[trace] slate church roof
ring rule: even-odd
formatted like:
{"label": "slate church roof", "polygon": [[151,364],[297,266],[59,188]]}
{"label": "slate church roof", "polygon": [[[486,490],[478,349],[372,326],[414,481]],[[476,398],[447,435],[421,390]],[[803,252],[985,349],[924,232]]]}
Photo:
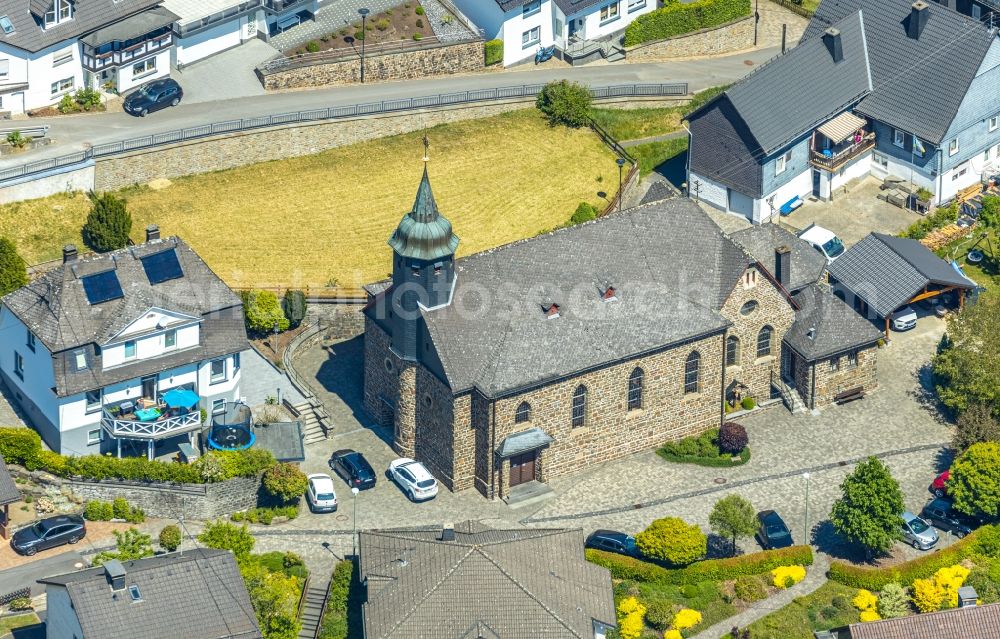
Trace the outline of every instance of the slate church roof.
{"label": "slate church roof", "polygon": [[454,527],[454,541],[441,541],[441,527],[365,531],[360,533],[360,579],[367,584],[367,600],[363,607],[365,635],[368,639],[458,639],[492,637],[507,639],[567,638],[590,639],[594,636],[594,620],[613,627],[616,620],[611,579],[607,570],[584,560],[582,530],[540,529],[495,530],[477,522],[464,522]]}
{"label": "slate church roof", "polygon": [[772,274],[776,273],[775,262],[776,249],[788,246],[791,250],[791,270],[789,282],[786,288],[793,293],[820,280],[827,266],[826,258],[805,241],[776,223],[753,226],[731,233],[729,237],[769,270]]}
{"label": "slate church roof", "polygon": [[815,361],[854,349],[861,349],[873,346],[885,336],[871,323],[843,301],[833,295],[826,284],[815,283],[797,292],[793,297],[799,306],[794,323],[784,337],[784,342],[808,361]]}

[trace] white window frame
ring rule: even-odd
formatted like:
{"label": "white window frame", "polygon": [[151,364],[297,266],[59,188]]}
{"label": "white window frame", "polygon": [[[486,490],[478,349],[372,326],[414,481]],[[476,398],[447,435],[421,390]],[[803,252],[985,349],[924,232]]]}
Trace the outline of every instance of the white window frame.
{"label": "white window frame", "polygon": [[211,408],[211,415],[217,415],[225,412],[226,399],[217,399],[213,400]]}
{"label": "white window frame", "polygon": [[0,59],[0,80],[5,80],[9,78],[10,64],[10,59]]}
{"label": "white window frame", "polygon": [[873,161],[876,166],[881,170],[888,171],[888,156],[874,151],[873,157]]}
{"label": "white window frame", "polygon": [[52,83],[51,84],[51,91],[50,95],[53,97],[70,92],[75,88],[75,77],[70,77],[61,79]]}
{"label": "white window frame", "polygon": [[1000,123],[1000,116],[996,115],[988,118],[988,131],[992,132],[998,128],[998,123]]}
{"label": "white window frame", "polygon": [[177,344],[177,330],[175,329],[165,331],[164,336],[164,350],[171,350],[176,348]]}
{"label": "white window frame", "polygon": [[620,6],[620,0],[616,0],[600,8],[600,24],[603,25],[617,20],[621,17]]}
{"label": "white window frame", "polygon": [[[123,360],[129,361],[137,358],[137,340],[128,340],[123,343]],[[129,356],[129,347],[130,343],[131,345],[132,354]]]}
{"label": "white window frame", "polygon": [[[210,384],[217,384],[227,381],[226,368],[226,358],[211,360],[209,368],[210,376]],[[222,373],[216,373],[213,369],[217,364],[221,364],[222,368]]]}
{"label": "white window frame", "polygon": [[628,0],[627,7],[627,13],[631,13],[638,10],[645,8],[648,0]]}
{"label": "white window frame", "polygon": [[898,129],[893,129],[893,145],[901,148],[905,148],[906,132]]}
{"label": "white window frame", "polygon": [[522,48],[527,48],[540,43],[541,28],[539,25],[522,32]]}
{"label": "white window frame", "polygon": [[31,329],[26,329],[26,335],[27,333],[26,342],[26,346],[30,351],[35,352],[36,348],[36,338],[34,334],[29,330]]}
{"label": "white window frame", "polygon": [[949,156],[953,156],[959,152],[959,142],[957,137],[949,142]]}
{"label": "white window frame", "polygon": [[[156,62],[156,56],[153,56],[132,65],[132,70],[133,78],[137,78],[153,74],[157,71]],[[140,66],[142,69],[137,71]]]}
{"label": "white window frame", "polygon": [[24,380],[24,359],[22,355],[18,352],[14,350],[14,371],[15,375],[17,375],[19,379]]}
{"label": "white window frame", "polygon": [[[96,391],[89,391],[85,393],[85,413],[90,414],[101,411],[102,406],[102,394],[100,389]],[[90,394],[96,392],[97,402],[91,402]]]}
{"label": "white window frame", "polygon": [[788,162],[790,162],[792,157],[792,151],[790,150],[780,156],[776,159],[775,168],[775,176],[780,175],[786,171]]}
{"label": "white window frame", "polygon": [[86,354],[83,349],[78,349],[73,352],[73,362],[76,370],[78,371],[85,370],[89,367],[87,365]]}
{"label": "white window frame", "polygon": [[56,0],[56,2],[59,6],[59,22],[72,19],[74,14],[73,5],[72,0]]}
{"label": "white window frame", "polygon": [[[103,429],[101,428],[96,429],[88,430],[87,437],[87,441],[88,445],[98,444],[103,441]],[[96,438],[94,435],[96,432]]]}
{"label": "white window frame", "polygon": [[541,11],[541,0],[533,0],[526,3],[522,6],[522,17],[528,17],[536,14]]}
{"label": "white window frame", "polygon": [[74,58],[73,48],[71,47],[67,49],[53,54],[53,67],[60,66],[69,62],[72,62]]}

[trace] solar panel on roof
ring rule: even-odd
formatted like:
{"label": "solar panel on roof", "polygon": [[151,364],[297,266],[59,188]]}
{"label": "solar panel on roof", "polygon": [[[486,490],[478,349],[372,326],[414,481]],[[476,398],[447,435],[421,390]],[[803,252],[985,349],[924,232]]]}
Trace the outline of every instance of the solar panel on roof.
{"label": "solar panel on roof", "polygon": [[121,298],[124,296],[120,283],[114,270],[110,270],[81,278],[89,304],[94,305]]}
{"label": "solar panel on roof", "polygon": [[142,263],[148,279],[151,284],[158,284],[166,281],[183,277],[183,272],[178,260],[175,250],[173,248],[141,258]]}

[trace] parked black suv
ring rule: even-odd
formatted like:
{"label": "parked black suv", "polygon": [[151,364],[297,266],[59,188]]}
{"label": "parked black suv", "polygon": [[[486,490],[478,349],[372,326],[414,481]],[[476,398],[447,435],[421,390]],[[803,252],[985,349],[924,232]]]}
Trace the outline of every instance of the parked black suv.
{"label": "parked black suv", "polygon": [[141,117],[145,117],[148,113],[179,104],[183,96],[182,88],[175,80],[168,78],[149,83],[127,96],[123,104],[123,108],[127,113]]}
{"label": "parked black suv", "polygon": [[638,556],[638,552],[635,540],[632,536],[622,532],[607,530],[597,530],[586,538],[585,547],[618,553],[633,556]]}
{"label": "parked black suv", "polygon": [[10,543],[13,549],[20,554],[27,555],[35,555],[38,551],[56,547],[66,544],[75,544],[86,536],[86,526],[82,517],[75,515],[61,515],[40,520],[32,525],[18,531],[13,535]]}
{"label": "parked black suv", "polygon": [[372,488],[376,485],[376,476],[372,467],[361,453],[348,449],[343,449],[333,453],[329,462],[330,467],[351,487],[361,490]]}
{"label": "parked black suv", "polygon": [[927,503],[921,511],[921,517],[936,528],[954,535],[960,539],[984,523],[974,517],[955,511],[950,500],[943,498],[936,498]]}
{"label": "parked black suv", "polygon": [[757,517],[760,523],[760,527],[756,535],[759,543],[765,549],[771,549],[787,547],[793,544],[791,533],[780,516],[774,510],[766,510],[758,513]]}

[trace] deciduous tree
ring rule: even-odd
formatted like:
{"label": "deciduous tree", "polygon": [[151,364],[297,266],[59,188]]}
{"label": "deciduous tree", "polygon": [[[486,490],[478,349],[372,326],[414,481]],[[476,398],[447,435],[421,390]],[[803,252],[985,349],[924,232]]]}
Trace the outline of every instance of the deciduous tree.
{"label": "deciduous tree", "polygon": [[948,491],[957,510],[972,515],[982,515],[994,519],[1000,512],[1000,443],[986,442],[972,445],[956,459],[951,468]]}
{"label": "deciduous tree", "polygon": [[218,520],[206,524],[202,533],[197,536],[198,540],[207,547],[232,551],[238,559],[247,557],[254,547],[255,540],[244,524],[241,528],[229,522]]}
{"label": "deciduous tree", "polygon": [[875,457],[870,457],[857,465],[852,473],[846,477],[841,486],[843,495],[833,506],[830,517],[834,528],[850,542],[861,545],[869,554],[886,552],[902,535],[901,530],[903,523],[901,515],[905,508],[902,491],[886,465]]}
{"label": "deciduous tree", "polygon": [[750,538],[755,534],[758,524],[753,506],[748,500],[737,494],[731,494],[717,501],[714,506],[709,518],[709,523],[713,532],[732,541],[732,554],[736,555],[736,543],[738,538]]}
{"label": "deciduous tree", "polygon": [[571,127],[579,127],[587,125],[592,99],[589,89],[583,85],[565,80],[551,81],[543,87],[536,100],[536,107],[548,117],[550,123],[554,125],[560,124]]}
{"label": "deciduous tree", "polygon": [[942,403],[953,410],[963,412],[978,402],[1000,411],[1000,298],[985,296],[975,305],[967,307],[963,312],[949,319],[947,333],[932,363],[936,390]]}
{"label": "deciduous tree", "polygon": [[116,538],[116,551],[105,551],[98,554],[92,561],[92,565],[102,565],[106,562],[115,559],[124,562],[151,556],[155,553],[151,544],[151,537],[135,528],[131,527],[124,531],[113,531]]}
{"label": "deciduous tree", "polygon": [[977,401],[968,405],[968,407],[959,414],[953,439],[952,445],[960,454],[974,444],[985,442],[1000,442],[1000,421],[996,418],[995,413],[990,406]]}

